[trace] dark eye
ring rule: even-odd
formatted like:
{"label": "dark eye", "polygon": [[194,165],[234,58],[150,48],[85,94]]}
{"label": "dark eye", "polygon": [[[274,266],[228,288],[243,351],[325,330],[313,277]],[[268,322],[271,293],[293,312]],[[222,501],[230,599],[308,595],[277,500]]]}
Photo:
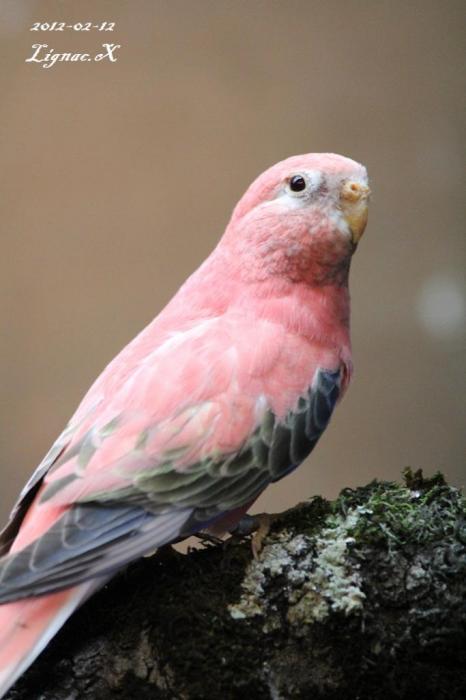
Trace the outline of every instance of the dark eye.
{"label": "dark eye", "polygon": [[306,187],[306,182],[304,178],[300,175],[296,175],[292,177],[291,178],[289,182],[290,189],[294,192],[299,192],[303,191]]}

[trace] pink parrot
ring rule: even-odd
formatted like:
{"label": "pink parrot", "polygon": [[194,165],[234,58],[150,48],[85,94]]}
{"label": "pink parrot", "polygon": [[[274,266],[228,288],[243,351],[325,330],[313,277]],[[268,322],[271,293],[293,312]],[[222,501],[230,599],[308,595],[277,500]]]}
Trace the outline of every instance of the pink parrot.
{"label": "pink parrot", "polygon": [[352,160],[335,154],[310,154],[292,157],[271,167],[256,179],[239,202],[217,247],[162,311],[105,369],[85,396],[71,420],[22,491],[0,539],[0,692],[1,697],[48,643],[75,609],[123,566],[161,546],[207,529],[231,530],[266,486],[291,472],[308,456],[328,423],[336,402],[342,397],[351,376],[348,276],[351,258],[366,225],[369,190],[365,167]]}

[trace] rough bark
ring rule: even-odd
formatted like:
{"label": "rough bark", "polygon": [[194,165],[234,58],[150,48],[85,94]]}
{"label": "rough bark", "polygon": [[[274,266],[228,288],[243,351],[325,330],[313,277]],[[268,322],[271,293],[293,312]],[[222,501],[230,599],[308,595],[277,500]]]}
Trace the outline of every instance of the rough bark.
{"label": "rough bark", "polygon": [[238,541],[181,554],[170,549],[134,564],[80,609],[8,696],[12,700],[108,700],[112,699],[163,700],[240,699],[266,700],[354,698],[376,700],[391,698],[466,698],[466,503],[457,490],[446,485],[440,475],[428,480],[408,471],[403,485],[379,481],[355,490],[345,489],[334,503],[316,497],[283,515],[274,525],[257,562],[252,560],[250,542]]}

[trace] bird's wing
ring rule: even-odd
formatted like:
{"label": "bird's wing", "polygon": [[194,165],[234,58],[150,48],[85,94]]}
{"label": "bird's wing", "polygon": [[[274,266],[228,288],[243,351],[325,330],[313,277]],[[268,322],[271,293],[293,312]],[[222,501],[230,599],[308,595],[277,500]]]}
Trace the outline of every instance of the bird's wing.
{"label": "bird's wing", "polygon": [[[141,365],[116,396],[93,415],[92,425],[80,431],[51,467],[33,505],[37,514],[61,507],[60,515],[40,537],[0,560],[0,601],[58,590],[97,576],[109,575],[123,565],[165,543],[203,529],[224,514],[256,498],[267,485],[285,475],[309,454],[328,422],[340,391],[340,367],[330,369],[308,366],[311,358],[304,349],[288,348],[277,342],[277,329],[262,328],[251,334],[244,351],[234,340],[232,328],[214,324],[193,336],[180,338]],[[286,365],[288,356],[292,366],[281,400],[273,400],[272,390],[280,390],[273,367]],[[295,395],[286,412],[279,410],[288,391]],[[263,343],[269,334],[269,353],[255,343]],[[305,390],[297,389],[305,384],[311,370],[312,384]],[[155,392],[161,389],[169,393],[158,401]]]}
{"label": "bird's wing", "polygon": [[7,552],[18,531],[27,511],[38,491],[46,474],[59,457],[65,450],[72,440],[72,434],[75,430],[74,426],[68,426],[56,440],[42,461],[35,470],[21,491],[14,505],[9,517],[8,523],[0,533],[0,557]]}

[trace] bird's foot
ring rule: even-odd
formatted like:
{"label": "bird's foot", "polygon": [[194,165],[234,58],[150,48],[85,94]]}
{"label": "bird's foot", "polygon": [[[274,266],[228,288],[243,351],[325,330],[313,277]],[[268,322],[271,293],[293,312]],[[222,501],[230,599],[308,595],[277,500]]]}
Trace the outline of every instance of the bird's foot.
{"label": "bird's foot", "polygon": [[244,537],[252,535],[251,545],[254,558],[257,559],[263,546],[263,542],[269,533],[274,520],[279,516],[276,514],[261,513],[254,515],[244,515],[230,534],[235,537]]}

